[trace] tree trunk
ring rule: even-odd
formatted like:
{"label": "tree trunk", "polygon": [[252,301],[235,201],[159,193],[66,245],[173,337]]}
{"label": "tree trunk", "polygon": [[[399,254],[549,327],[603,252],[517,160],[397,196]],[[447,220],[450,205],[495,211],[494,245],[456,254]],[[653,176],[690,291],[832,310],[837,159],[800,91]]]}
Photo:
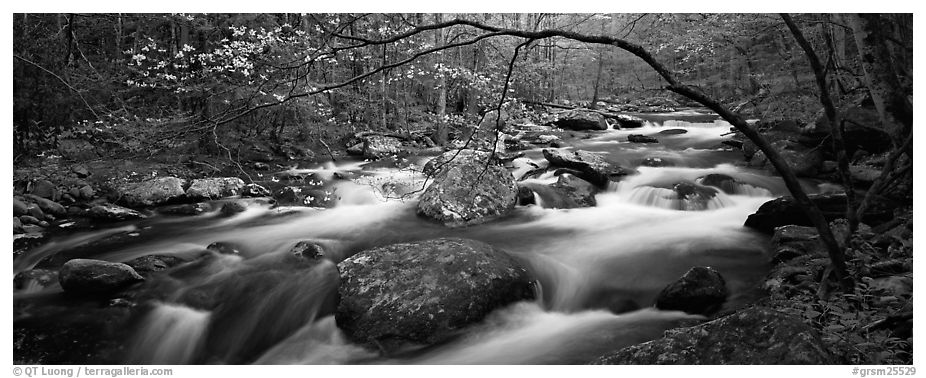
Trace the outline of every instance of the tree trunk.
{"label": "tree trunk", "polygon": [[[438,86],[439,90],[437,104],[437,116],[438,118],[435,133],[436,138],[435,142],[442,146],[447,144],[448,140],[448,129],[445,120],[446,106],[447,86],[446,75],[442,72],[439,73]],[[440,46],[444,44],[444,40],[443,29],[438,29],[435,38],[435,46]],[[444,62],[444,56],[442,52],[439,55],[438,67],[442,69]],[[443,18],[441,13],[435,13],[435,23],[441,23]]]}
{"label": "tree trunk", "polygon": [[[819,92],[820,100],[830,125],[830,133],[833,138],[833,143],[836,154],[840,176],[846,191],[846,217],[849,224],[849,231],[845,237],[844,243],[847,245],[858,224],[856,209],[857,203],[849,169],[849,160],[847,156],[840,117],[830,96],[828,84],[826,78],[826,71],[812,47],[789,15],[781,13],[781,16],[797,42],[804,51],[814,73]],[[845,272],[844,261],[837,261],[833,260],[836,273]],[[844,283],[846,288],[850,288],[852,284],[850,280]],[[836,266],[838,262],[841,266]]]}
{"label": "tree trunk", "polygon": [[891,53],[885,33],[891,30],[880,14],[853,14],[846,17],[854,31],[854,35],[861,61],[866,83],[884,128],[893,139],[895,147],[900,147],[903,142],[912,129],[912,105],[902,89],[891,60]]}

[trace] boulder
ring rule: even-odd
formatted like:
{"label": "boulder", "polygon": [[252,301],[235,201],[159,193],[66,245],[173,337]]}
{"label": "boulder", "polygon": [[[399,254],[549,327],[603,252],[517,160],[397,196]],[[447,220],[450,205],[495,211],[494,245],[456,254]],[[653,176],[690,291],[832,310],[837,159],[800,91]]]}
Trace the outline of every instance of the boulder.
{"label": "boulder", "polygon": [[226,197],[239,195],[246,184],[240,178],[234,177],[223,177],[217,178],[195,179],[186,191],[186,196],[191,199],[195,200],[210,199],[216,199]]}
{"label": "boulder", "polygon": [[432,344],[448,340],[464,327],[478,322],[495,309],[519,301],[534,298],[533,284],[526,271],[506,253],[484,243],[468,239],[447,238],[407,243],[395,244],[363,251],[339,263],[341,282],[339,290],[341,301],[336,314],[337,325],[355,341],[369,345],[375,344],[388,351],[405,342]]}
{"label": "boulder", "polygon": [[466,149],[454,150],[447,151],[436,157],[429,160],[423,167],[422,172],[429,176],[436,176],[446,168],[458,163],[469,164],[481,164],[485,165],[492,156],[490,152]]}
{"label": "boulder", "polygon": [[708,316],[712,315],[718,311],[726,300],[729,293],[724,279],[717,271],[709,267],[693,267],[679,279],[664,288],[656,298],[655,307],[662,310],[672,310]]}
{"label": "boulder", "polygon": [[185,180],[174,177],[162,177],[135,183],[126,184],[119,187],[116,191],[119,197],[119,201],[130,207],[148,207],[162,205],[183,198],[185,192],[183,188]]}
{"label": "boulder", "polygon": [[571,174],[566,173],[559,176],[557,182],[549,185],[531,184],[527,184],[529,188],[537,193],[543,201],[543,206],[547,208],[562,209],[589,207],[593,207],[597,205],[595,197],[599,190],[596,186]]}
{"label": "boulder", "polygon": [[66,262],[59,271],[59,281],[65,292],[69,293],[95,295],[103,295],[113,293],[145,279],[127,264],[88,259],[73,259]]}
{"label": "boulder", "polygon": [[62,205],[56,202],[46,198],[30,194],[26,194],[25,197],[31,200],[36,203],[39,207],[46,214],[50,214],[58,216],[62,216],[67,214],[66,208]]}
{"label": "boulder", "polygon": [[669,330],[663,338],[625,348],[596,359],[592,364],[642,364],[709,365],[833,364],[837,363],[814,329],[797,318],[768,308],[752,307],[698,326]]}
{"label": "boulder", "polygon": [[[518,188],[518,206],[526,206],[536,204],[535,192],[528,187],[519,185]],[[14,217],[17,221],[19,219]],[[14,224],[14,230],[16,227]],[[20,227],[21,230],[21,224]]]}
{"label": "boulder", "polygon": [[175,256],[167,255],[147,255],[126,262],[124,263],[134,269],[140,276],[147,277],[154,273],[164,271],[185,262],[185,260]]}
{"label": "boulder", "polygon": [[[788,196],[771,200],[765,203],[754,213],[750,215],[745,222],[744,226],[752,228],[765,233],[772,234],[775,228],[786,225],[814,226],[801,207],[792,197]],[[846,198],[844,194],[822,194],[808,196],[823,213],[828,222],[845,217]],[[893,219],[893,206],[888,202],[875,199],[861,221],[873,227]]]}
{"label": "boulder", "polygon": [[247,205],[239,201],[232,201],[234,202],[229,202],[223,205],[220,210],[220,213],[225,216],[229,216],[243,212],[247,210]]}
{"label": "boulder", "polygon": [[45,215],[41,208],[38,206],[34,204],[29,204],[27,208],[27,214],[37,219],[45,219]]}
{"label": "boulder", "polygon": [[15,234],[19,234],[24,233],[23,225],[21,219],[18,217],[14,216],[13,219],[13,233]]}
{"label": "boulder", "polygon": [[397,138],[380,135],[369,135],[362,138],[363,147],[362,148],[362,154],[364,158],[373,159],[378,159],[396,154],[401,151],[401,141]]}
{"label": "boulder", "polygon": [[70,160],[84,161],[89,160],[98,159],[100,156],[93,144],[87,140],[79,139],[60,139],[58,142],[58,151],[61,155],[63,157]]}
{"label": "boulder", "polygon": [[638,128],[642,127],[646,122],[641,118],[625,114],[621,114],[614,117],[617,121],[617,125],[622,129],[631,128]]}
{"label": "boulder", "polygon": [[478,159],[464,160],[454,159],[452,163],[444,166],[441,172],[434,177],[434,181],[425,191],[420,198],[417,207],[417,214],[437,220],[449,227],[458,227],[484,223],[508,214],[516,206],[518,190],[513,177],[504,167],[494,164],[487,165]]}
{"label": "boulder", "polygon": [[13,200],[13,216],[17,216],[29,214],[29,210],[30,204],[18,198],[14,197]]}
{"label": "boulder", "polygon": [[608,125],[604,116],[600,113],[588,110],[575,109],[561,113],[557,115],[557,120],[553,121],[552,124],[564,129],[577,130],[608,130]]}
{"label": "boulder", "polygon": [[299,241],[289,252],[295,257],[301,260],[316,260],[324,258],[326,255],[324,247],[315,242],[309,241]]}
{"label": "boulder", "polygon": [[90,200],[94,198],[95,192],[91,186],[87,185],[84,185],[79,188],[77,193],[80,199],[81,198],[85,200]]}
{"label": "boulder", "polygon": [[621,177],[636,172],[616,165],[609,162],[600,156],[589,152],[579,150],[572,152],[556,149],[543,149],[542,152],[546,160],[553,166],[574,169],[580,172],[577,176],[600,187],[606,187],[610,181],[615,181]]}
{"label": "boulder", "polygon": [[56,186],[48,180],[36,180],[32,185],[30,193],[36,196],[43,198],[49,199],[53,199],[57,190]]}
{"label": "boulder", "polygon": [[684,129],[666,129],[668,130],[663,130],[658,133],[660,135],[675,135],[684,134],[688,132],[688,130]]}
{"label": "boulder", "polygon": [[145,216],[137,211],[113,204],[101,204],[92,207],[87,213],[88,216],[95,219],[107,221],[122,221],[146,218]]}
{"label": "boulder", "polygon": [[642,135],[643,134],[630,134],[627,138],[629,142],[634,143],[660,143],[655,137]]}
{"label": "boulder", "polygon": [[24,215],[19,217],[19,218],[23,224],[25,224],[40,225],[43,221],[38,218],[35,217],[30,215]]}
{"label": "boulder", "polygon": [[677,195],[680,210],[706,210],[710,208],[709,204],[717,195],[717,190],[712,188],[703,186],[688,182],[681,182],[674,185],[673,189]]}
{"label": "boulder", "polygon": [[77,175],[78,178],[85,178],[89,176],[90,174],[89,170],[85,165],[79,164],[71,167],[71,172],[72,172]]}
{"label": "boulder", "polygon": [[701,185],[715,187],[728,194],[738,194],[738,188],[737,181],[733,177],[726,175],[712,173],[699,178],[698,180]]}

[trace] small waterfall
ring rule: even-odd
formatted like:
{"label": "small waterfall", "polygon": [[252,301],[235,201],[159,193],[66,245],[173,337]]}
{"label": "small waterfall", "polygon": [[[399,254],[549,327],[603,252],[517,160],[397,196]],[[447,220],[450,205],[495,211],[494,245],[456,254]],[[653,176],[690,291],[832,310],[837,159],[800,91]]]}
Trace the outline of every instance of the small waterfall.
{"label": "small waterfall", "polygon": [[722,208],[733,205],[734,201],[727,195],[720,191],[715,192],[711,197],[707,198],[698,194],[695,194],[688,197],[681,197],[677,191],[672,189],[644,186],[630,189],[626,202],[664,209],[692,211],[713,210]]}
{"label": "small waterfall", "polygon": [[129,357],[131,363],[148,364],[187,364],[192,362],[202,345],[204,336],[210,319],[210,312],[197,310],[185,306],[174,304],[158,303],[145,319],[144,324],[137,335]]}
{"label": "small waterfall", "polygon": [[544,208],[545,206],[544,202],[542,198],[536,191],[532,191],[534,202],[538,207]]}
{"label": "small waterfall", "polygon": [[350,343],[341,330],[337,327],[334,316],[328,316],[317,321],[306,325],[292,335],[269,350],[256,360],[255,364],[279,365],[284,364],[346,364],[359,359],[369,359],[377,356],[377,354]]}
{"label": "small waterfall", "polygon": [[764,188],[758,187],[753,185],[741,183],[736,183],[735,194],[741,195],[745,195],[751,197],[772,197],[773,195],[770,191]]}

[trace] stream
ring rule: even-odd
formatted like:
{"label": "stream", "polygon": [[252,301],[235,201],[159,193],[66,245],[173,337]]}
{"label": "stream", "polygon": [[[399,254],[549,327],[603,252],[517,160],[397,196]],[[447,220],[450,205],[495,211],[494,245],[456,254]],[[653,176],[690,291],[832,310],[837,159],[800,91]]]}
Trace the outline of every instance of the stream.
{"label": "stream", "polygon": [[[277,207],[252,198],[245,212],[223,217],[217,210],[194,216],[155,215],[144,220],[102,225],[57,236],[14,259],[14,273],[36,268],[60,266],[67,259],[79,257],[122,262],[150,254],[173,255],[193,260],[215,241],[234,245],[239,253],[194,261],[145,284],[157,293],[145,301],[113,358],[125,362],[148,364],[229,363],[288,364],[554,364],[585,363],[606,352],[660,337],[665,330],[699,316],[651,308],[656,295],[693,266],[711,266],[724,276],[731,294],[724,309],[734,309],[757,298],[756,285],[768,271],[768,237],[742,227],[744,220],[764,202],[787,193],[781,180],[765,171],[738,166],[743,154],[720,144],[731,127],[713,115],[690,111],[640,115],[647,123],[640,129],[564,133],[567,148],[599,153],[609,161],[640,171],[597,194],[595,207],[570,209],[545,208],[542,196],[536,205],[518,206],[510,216],[484,224],[454,230],[415,215],[417,191],[426,181],[413,169],[388,168],[361,161],[344,161],[291,169],[289,173],[312,175],[337,202],[333,208]],[[322,315],[329,299],[321,295],[331,284],[329,262],[301,271],[285,265],[285,257],[297,242],[308,240],[324,246],[327,257],[335,263],[370,247],[440,237],[459,237],[480,240],[511,253],[539,280],[538,300],[500,308],[450,342],[387,357],[352,343],[337,327],[333,315]],[[742,184],[736,195],[719,192],[704,211],[680,211],[661,186],[682,181],[692,181],[711,173],[728,175]],[[50,322],[88,304],[63,299],[59,284],[43,288],[32,284],[14,293],[14,302],[29,302],[29,310],[13,316],[39,318]],[[629,133],[658,137],[659,143],[637,144],[626,141]],[[527,151],[522,161],[546,165],[540,148]],[[212,284],[224,287],[212,298],[189,299]],[[199,309],[189,303],[212,300],[220,303],[212,312]],[[544,185],[557,181],[550,173],[526,180]],[[654,157],[672,166],[650,167],[640,163]],[[413,158],[414,167],[421,167],[430,157]],[[349,174],[350,180],[334,180],[335,175]],[[810,193],[817,183],[806,181]]]}

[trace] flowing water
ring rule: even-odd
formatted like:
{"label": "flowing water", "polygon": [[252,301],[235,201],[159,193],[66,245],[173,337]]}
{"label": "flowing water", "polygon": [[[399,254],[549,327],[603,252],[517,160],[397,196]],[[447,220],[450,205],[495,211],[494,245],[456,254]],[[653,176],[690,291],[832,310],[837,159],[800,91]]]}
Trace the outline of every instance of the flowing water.
{"label": "flowing water", "polygon": [[[766,201],[786,193],[781,180],[766,173],[733,165],[743,156],[720,145],[730,125],[699,113],[654,114],[643,128],[584,133],[564,138],[571,147],[601,154],[605,159],[640,171],[596,195],[597,207],[573,209],[546,208],[542,197],[534,205],[517,207],[512,215],[492,223],[451,230],[415,215],[416,196],[427,182],[412,168],[376,168],[363,162],[342,162],[293,169],[290,173],[312,174],[338,202],[333,208],[277,207],[252,199],[246,211],[229,217],[215,211],[195,216],[157,216],[59,237],[16,258],[14,271],[56,266],[73,257],[126,261],[150,254],[173,255],[193,260],[215,241],[235,246],[238,255],[210,255],[180,267],[168,275],[147,281],[143,313],[122,341],[124,353],[119,359],[139,363],[232,363],[293,364],[394,363],[457,364],[583,363],[607,351],[659,337],[665,329],[696,316],[651,308],[658,291],[694,266],[712,266],[726,278],[732,296],[725,306],[732,309],[756,298],[755,285],[767,271],[767,237],[742,227],[745,218]],[[539,280],[539,299],[499,309],[451,342],[387,358],[350,342],[327,313],[337,304],[335,263],[365,249],[393,243],[450,236],[478,239],[510,252]],[[675,182],[693,182],[710,173],[729,175],[740,183],[734,194],[719,193],[699,211],[682,211],[670,189]],[[306,268],[292,262],[290,248],[305,239],[323,245],[329,262]],[[58,284],[39,290],[33,285],[15,294],[16,301],[42,299],[55,304],[61,290]],[[629,134],[654,135],[660,144],[635,144],[626,142]],[[546,164],[539,149],[528,151],[520,163]],[[640,165],[645,158],[657,158],[673,166],[649,167]],[[557,179],[548,174],[527,181],[549,184]],[[336,173],[350,175],[351,180],[335,180]],[[687,130],[681,134],[666,130]]]}

